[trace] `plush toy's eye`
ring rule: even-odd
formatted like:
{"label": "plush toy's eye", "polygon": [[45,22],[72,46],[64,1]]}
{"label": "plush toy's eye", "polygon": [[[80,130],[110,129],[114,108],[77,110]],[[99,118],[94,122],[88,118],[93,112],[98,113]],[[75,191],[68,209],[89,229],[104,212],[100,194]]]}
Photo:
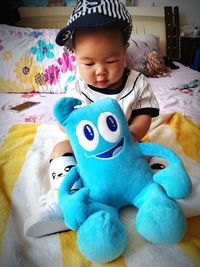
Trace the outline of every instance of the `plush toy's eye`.
{"label": "plush toy's eye", "polygon": [[101,113],[98,119],[98,128],[100,133],[105,140],[109,142],[116,142],[118,139],[121,131],[120,126],[120,124],[116,116],[109,112],[103,112],[105,113]]}
{"label": "plush toy's eye", "polygon": [[78,138],[79,143],[85,150],[90,151],[91,151],[95,149],[97,145],[99,140],[99,136],[96,128],[92,122],[85,120],[82,121],[78,123],[76,130],[76,134]]}

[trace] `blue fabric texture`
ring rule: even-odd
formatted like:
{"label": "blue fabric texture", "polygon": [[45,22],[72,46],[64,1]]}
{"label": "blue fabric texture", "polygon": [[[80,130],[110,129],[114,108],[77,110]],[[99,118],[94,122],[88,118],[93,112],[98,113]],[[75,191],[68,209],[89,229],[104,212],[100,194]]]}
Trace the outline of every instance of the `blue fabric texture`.
{"label": "blue fabric texture", "polygon": [[[115,259],[123,253],[126,245],[126,232],[124,226],[120,221],[118,214],[119,209],[128,205],[132,205],[138,208],[136,219],[136,231],[147,240],[156,244],[171,244],[179,242],[183,237],[186,231],[186,220],[182,211],[174,199],[187,197],[191,191],[191,182],[179,157],[172,151],[164,146],[149,142],[137,143],[133,141],[125,116],[118,103],[110,98],[101,99],[85,107],[80,106],[81,102],[77,99],[64,97],[57,102],[54,108],[54,115],[66,131],[77,161],[77,166],[72,168],[65,178],[59,190],[59,203],[64,215],[65,224],[70,228],[77,231],[77,242],[80,250],[86,258],[95,263],[105,263]],[[164,157],[168,162],[168,166],[154,175],[145,158],[146,155]],[[69,192],[72,186],[77,179],[82,179],[83,187],[78,191],[73,193]]]}

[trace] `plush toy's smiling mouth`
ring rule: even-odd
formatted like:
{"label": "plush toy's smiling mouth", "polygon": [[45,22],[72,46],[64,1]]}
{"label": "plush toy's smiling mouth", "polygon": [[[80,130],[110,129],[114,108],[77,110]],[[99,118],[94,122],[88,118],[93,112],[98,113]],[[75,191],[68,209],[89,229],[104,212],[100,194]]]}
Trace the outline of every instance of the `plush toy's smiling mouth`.
{"label": "plush toy's smiling mouth", "polygon": [[102,153],[95,155],[96,158],[107,159],[111,158],[117,155],[122,149],[124,142],[124,141],[122,138],[121,141],[116,145],[110,149]]}

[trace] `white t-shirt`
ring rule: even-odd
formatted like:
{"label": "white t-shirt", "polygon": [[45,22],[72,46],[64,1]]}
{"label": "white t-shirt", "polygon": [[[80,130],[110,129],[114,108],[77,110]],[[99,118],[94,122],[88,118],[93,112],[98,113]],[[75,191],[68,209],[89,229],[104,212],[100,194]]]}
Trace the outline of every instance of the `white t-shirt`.
{"label": "white t-shirt", "polygon": [[73,97],[77,98],[81,100],[83,106],[87,105],[99,99],[108,97],[116,99],[120,105],[126,117],[127,121],[130,121],[133,116],[144,114],[149,114],[154,117],[159,115],[159,106],[156,98],[148,82],[146,77],[142,74],[138,72],[133,70],[129,71],[130,70],[125,70],[125,75],[127,75],[126,81],[124,87],[117,89],[101,89],[93,88],[87,85],[81,78],[77,78],[74,82],[72,82],[66,93],[66,97]]}

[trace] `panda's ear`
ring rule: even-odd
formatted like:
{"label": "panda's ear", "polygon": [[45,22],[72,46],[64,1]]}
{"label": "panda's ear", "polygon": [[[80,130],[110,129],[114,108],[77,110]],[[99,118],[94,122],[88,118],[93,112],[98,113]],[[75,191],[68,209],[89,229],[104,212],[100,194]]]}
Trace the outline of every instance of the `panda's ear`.
{"label": "panda's ear", "polygon": [[57,119],[60,124],[64,126],[65,122],[69,116],[73,111],[76,106],[81,105],[82,102],[78,99],[69,97],[62,97],[62,98],[58,100],[54,107],[54,110],[53,110],[55,118]]}

